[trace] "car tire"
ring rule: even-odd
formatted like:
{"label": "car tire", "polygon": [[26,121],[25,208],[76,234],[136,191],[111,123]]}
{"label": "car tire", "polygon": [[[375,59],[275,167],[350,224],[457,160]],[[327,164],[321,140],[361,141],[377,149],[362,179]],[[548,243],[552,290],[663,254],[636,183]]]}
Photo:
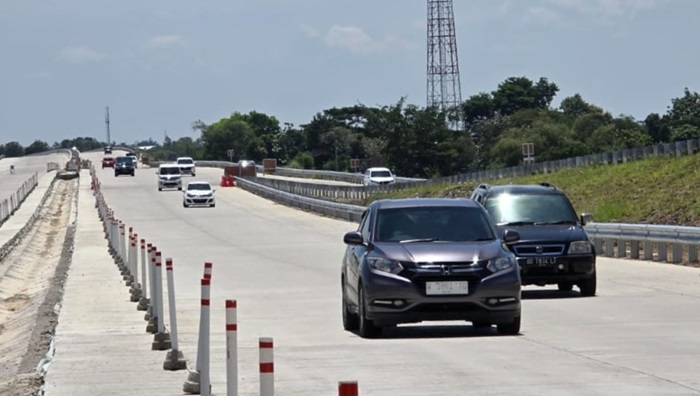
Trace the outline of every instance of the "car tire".
{"label": "car tire", "polygon": [[188,208],[188,206],[184,201],[183,203],[183,207]]}
{"label": "car tire", "polygon": [[359,317],[349,311],[344,283],[344,280],[341,281],[342,294],[341,309],[343,326],[344,330],[349,331],[354,331],[358,330],[359,326]]}
{"label": "car tire", "polygon": [[210,204],[209,206],[213,208],[215,207],[215,204]]}
{"label": "car tire", "polygon": [[498,324],[497,327],[499,334],[504,335],[517,335],[520,333],[521,323],[521,316],[516,316],[511,323],[502,324]]}
{"label": "car tire", "polygon": [[580,293],[583,297],[591,297],[596,295],[597,287],[597,277],[596,272],[589,278],[579,283],[578,285]]}
{"label": "car tire", "polygon": [[178,191],[182,191],[182,187],[178,187]]}
{"label": "car tire", "polygon": [[365,311],[366,303],[363,288],[360,284],[358,289],[359,301],[358,308],[359,314],[359,320],[358,329],[359,335],[363,338],[374,338],[380,336],[382,333],[382,328],[375,325],[373,321],[366,318]]}
{"label": "car tire", "polygon": [[491,327],[492,325],[491,323],[487,322],[483,322],[475,321],[477,322],[472,322],[472,326],[476,329],[487,329]]}
{"label": "car tire", "polygon": [[162,191],[162,188],[158,188],[158,191]]}
{"label": "car tire", "polygon": [[558,290],[564,292],[568,292],[572,290],[573,288],[573,283],[571,282],[561,282],[559,283],[558,284]]}

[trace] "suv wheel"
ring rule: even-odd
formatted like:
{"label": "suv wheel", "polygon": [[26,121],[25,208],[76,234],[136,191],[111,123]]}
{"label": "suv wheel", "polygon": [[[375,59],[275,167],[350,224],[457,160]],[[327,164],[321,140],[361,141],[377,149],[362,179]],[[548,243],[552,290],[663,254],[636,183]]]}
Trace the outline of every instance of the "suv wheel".
{"label": "suv wheel", "polygon": [[521,322],[521,318],[522,317],[518,316],[514,318],[513,322],[506,324],[498,324],[497,327],[499,333],[503,335],[518,335],[520,332]]}
{"label": "suv wheel", "polygon": [[364,292],[362,287],[360,284],[358,293],[359,295],[359,324],[358,328],[360,336],[364,338],[373,338],[381,335],[382,329],[374,324],[371,320],[367,319],[365,314],[366,304]]}
{"label": "suv wheel", "polygon": [[359,325],[359,317],[356,315],[349,312],[349,306],[348,308],[346,293],[344,284],[344,280],[341,281],[342,295],[342,303],[341,303],[343,327],[345,331],[354,331],[358,329]]}
{"label": "suv wheel", "polygon": [[573,288],[573,283],[571,282],[561,282],[559,283],[558,284],[558,289],[559,291],[568,292],[572,290]]}
{"label": "suv wheel", "polygon": [[578,286],[580,290],[581,295],[585,297],[590,297],[595,296],[597,287],[597,276],[595,271],[591,277],[591,278],[585,280],[579,283]]}

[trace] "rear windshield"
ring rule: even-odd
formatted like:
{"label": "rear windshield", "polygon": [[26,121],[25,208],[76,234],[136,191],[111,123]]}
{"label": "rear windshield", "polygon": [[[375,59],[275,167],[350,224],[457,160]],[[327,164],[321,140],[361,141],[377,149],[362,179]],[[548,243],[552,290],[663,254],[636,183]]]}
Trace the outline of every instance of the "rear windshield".
{"label": "rear windshield", "polygon": [[491,216],[494,222],[498,224],[519,223],[577,223],[577,217],[573,207],[565,196],[561,194],[501,194],[488,198],[484,206]]}
{"label": "rear windshield", "polygon": [[176,162],[179,164],[193,164],[193,160],[191,159],[180,159]]}
{"label": "rear windshield", "polygon": [[178,175],[181,173],[180,172],[179,168],[175,167],[162,167],[164,168],[160,168],[160,174],[171,175]]}
{"label": "rear windshield", "polygon": [[460,242],[490,240],[494,240],[496,237],[487,213],[481,208],[457,206],[436,206],[430,207],[393,208],[379,210],[377,214],[375,241],[380,242],[398,242],[416,239],[433,239],[441,241],[453,241]]}
{"label": "rear windshield", "polygon": [[390,177],[392,176],[390,171],[386,170],[383,170],[379,171],[372,171],[371,173],[371,177]]}

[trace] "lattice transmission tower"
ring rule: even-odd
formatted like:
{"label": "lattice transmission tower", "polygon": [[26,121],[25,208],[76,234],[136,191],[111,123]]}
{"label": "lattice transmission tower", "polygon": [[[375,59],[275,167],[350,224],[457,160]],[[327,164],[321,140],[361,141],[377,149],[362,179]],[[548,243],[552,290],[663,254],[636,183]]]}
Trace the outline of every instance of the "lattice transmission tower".
{"label": "lattice transmission tower", "polygon": [[[427,37],[427,105],[436,107],[445,111],[449,111],[462,103],[461,88],[453,4],[453,0],[428,0]],[[457,112],[457,120],[447,120],[452,130],[462,130],[461,113]]]}
{"label": "lattice transmission tower", "polygon": [[107,105],[105,113],[106,137],[107,139],[106,145],[111,145],[112,143],[111,139],[110,122],[109,108]]}

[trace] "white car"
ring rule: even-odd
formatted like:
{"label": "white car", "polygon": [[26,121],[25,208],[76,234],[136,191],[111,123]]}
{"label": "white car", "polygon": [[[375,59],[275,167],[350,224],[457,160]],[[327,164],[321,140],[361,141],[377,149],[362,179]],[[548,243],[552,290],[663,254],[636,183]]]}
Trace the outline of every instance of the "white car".
{"label": "white car", "polygon": [[161,191],[165,188],[177,188],[178,190],[182,190],[182,184],[180,167],[176,164],[161,164],[156,172],[158,176],[158,191]]}
{"label": "white car", "polygon": [[195,176],[196,174],[195,164],[194,160],[190,157],[179,157],[176,159],[176,163],[180,168],[182,174],[190,174],[191,176]]}
{"label": "white car", "polygon": [[364,175],[363,183],[365,186],[391,184],[395,183],[395,178],[391,171],[387,168],[383,167],[372,167],[367,169]]}
{"label": "white car", "polygon": [[209,182],[203,181],[194,181],[187,184],[187,185],[183,192],[183,207],[205,205],[211,207],[215,207],[215,203],[214,190]]}

